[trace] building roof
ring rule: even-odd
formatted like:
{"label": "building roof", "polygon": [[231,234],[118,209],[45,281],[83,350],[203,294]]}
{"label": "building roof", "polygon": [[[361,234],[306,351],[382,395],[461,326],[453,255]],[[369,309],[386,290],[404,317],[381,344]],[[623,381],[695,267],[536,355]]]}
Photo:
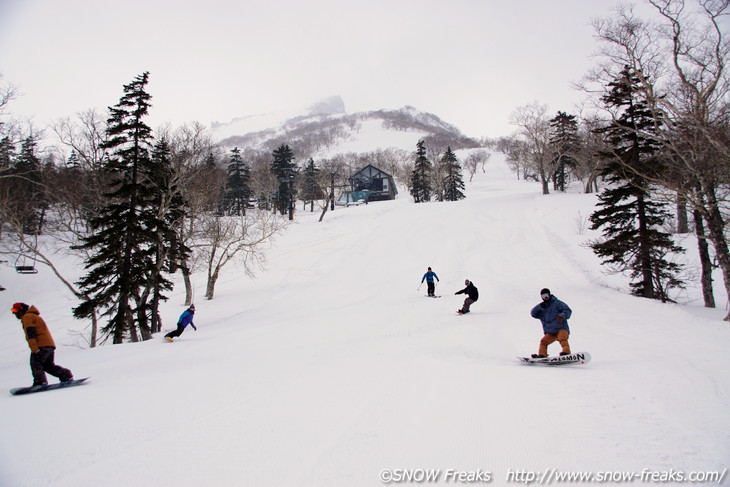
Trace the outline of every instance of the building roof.
{"label": "building roof", "polygon": [[373,179],[377,179],[392,178],[391,175],[379,169],[371,164],[369,164],[364,168],[352,175],[352,179],[358,179],[362,177]]}

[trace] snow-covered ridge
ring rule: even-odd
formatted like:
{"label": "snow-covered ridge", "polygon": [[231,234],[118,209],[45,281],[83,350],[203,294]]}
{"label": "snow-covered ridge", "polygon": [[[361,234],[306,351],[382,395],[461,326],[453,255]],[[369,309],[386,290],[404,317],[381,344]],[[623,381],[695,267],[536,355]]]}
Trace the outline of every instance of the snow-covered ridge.
{"label": "snow-covered ridge", "polygon": [[[363,128],[383,136],[365,136],[369,141],[369,150],[392,148],[413,150],[419,139],[424,138],[428,145],[444,148],[449,145],[454,149],[478,147],[478,142],[465,136],[454,126],[442,120],[436,115],[420,111],[410,106],[394,110],[380,110],[347,114],[343,100],[337,95],[310,105],[298,111],[275,112],[238,118],[226,124],[213,124],[213,136],[222,146],[269,151],[283,143],[289,144],[302,160],[326,153],[348,152],[353,148],[352,139],[358,139]],[[400,133],[396,137],[386,133]]]}
{"label": "snow-covered ridge", "polygon": [[309,105],[295,109],[247,115],[235,118],[228,122],[212,122],[211,129],[215,138],[219,140],[223,140],[229,137],[245,135],[251,132],[258,132],[275,128],[283,124],[288,120],[300,117],[312,117],[324,115],[346,114],[344,102],[340,96],[336,95],[315,102]]}

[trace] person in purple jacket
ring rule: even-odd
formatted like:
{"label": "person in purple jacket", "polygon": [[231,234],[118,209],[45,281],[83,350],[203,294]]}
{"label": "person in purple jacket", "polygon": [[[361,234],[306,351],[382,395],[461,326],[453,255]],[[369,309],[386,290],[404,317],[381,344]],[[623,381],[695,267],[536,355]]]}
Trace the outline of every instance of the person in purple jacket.
{"label": "person in purple jacket", "polygon": [[168,341],[172,342],[174,337],[177,337],[181,335],[188,324],[193,327],[193,329],[197,331],[197,329],[193,322],[194,312],[195,314],[195,308],[194,304],[191,304],[188,309],[183,312],[178,321],[177,325],[177,329],[165,335],[165,337]]}
{"label": "person in purple jacket", "polygon": [[553,342],[558,341],[562,348],[560,355],[569,355],[571,352],[568,340],[570,332],[568,324],[568,320],[572,314],[571,308],[566,304],[553,295],[549,289],[543,288],[540,293],[543,301],[531,309],[531,316],[536,319],[540,319],[542,324],[544,335],[539,344],[539,349],[537,354],[533,354],[531,358],[542,358],[547,357],[547,347]]}

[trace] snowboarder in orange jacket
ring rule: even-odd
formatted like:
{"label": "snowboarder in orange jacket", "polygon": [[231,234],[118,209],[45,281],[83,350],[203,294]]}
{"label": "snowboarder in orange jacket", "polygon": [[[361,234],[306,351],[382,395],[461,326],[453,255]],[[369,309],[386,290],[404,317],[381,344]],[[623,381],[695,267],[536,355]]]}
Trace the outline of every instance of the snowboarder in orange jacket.
{"label": "snowboarder in orange jacket", "polygon": [[46,373],[56,377],[62,382],[74,380],[70,370],[55,364],[55,342],[43,318],[40,317],[40,312],[35,306],[22,303],[15,303],[11,309],[12,313],[21,321],[31,353],[30,360],[30,366],[35,386],[47,384]]}

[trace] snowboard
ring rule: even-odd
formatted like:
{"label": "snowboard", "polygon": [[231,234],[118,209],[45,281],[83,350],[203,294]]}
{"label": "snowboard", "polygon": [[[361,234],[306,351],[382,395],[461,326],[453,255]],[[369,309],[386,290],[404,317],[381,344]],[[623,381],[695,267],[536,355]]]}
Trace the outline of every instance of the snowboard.
{"label": "snowboard", "polygon": [[72,380],[71,381],[55,383],[51,384],[34,386],[17,388],[11,389],[10,392],[13,395],[20,395],[62,388],[70,387],[74,386],[79,385],[85,382],[89,377],[84,378]]}
{"label": "snowboard", "polygon": [[520,357],[516,357],[523,363],[531,365],[537,364],[542,365],[554,366],[579,364],[580,365],[587,364],[591,359],[591,355],[585,351],[563,356],[551,356],[544,358]]}

